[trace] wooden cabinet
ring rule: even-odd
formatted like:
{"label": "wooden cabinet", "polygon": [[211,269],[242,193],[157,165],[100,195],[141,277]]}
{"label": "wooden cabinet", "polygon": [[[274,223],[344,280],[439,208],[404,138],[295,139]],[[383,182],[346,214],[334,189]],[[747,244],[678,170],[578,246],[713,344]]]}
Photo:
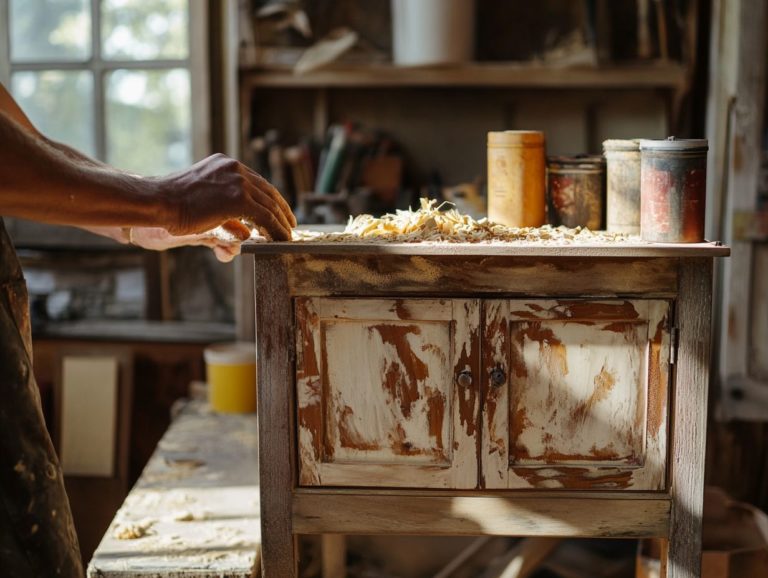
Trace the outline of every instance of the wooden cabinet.
{"label": "wooden cabinet", "polygon": [[301,298],[295,302],[297,362],[296,373],[300,486],[367,486],[425,488],[535,488],[663,490],[665,481],[667,416],[671,319],[669,302],[661,300],[522,300]]}
{"label": "wooden cabinet", "polygon": [[263,577],[291,578],[297,575],[296,534],[399,534],[606,537],[663,537],[666,565],[660,575],[687,578],[699,577],[713,258],[728,255],[729,249],[708,243],[683,245],[624,244],[566,247],[536,244],[406,244],[270,243],[245,247],[255,254]]}

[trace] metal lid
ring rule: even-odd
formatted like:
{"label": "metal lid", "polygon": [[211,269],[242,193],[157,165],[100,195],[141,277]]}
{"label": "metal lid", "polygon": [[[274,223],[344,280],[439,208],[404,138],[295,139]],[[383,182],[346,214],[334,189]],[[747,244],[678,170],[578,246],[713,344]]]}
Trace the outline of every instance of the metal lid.
{"label": "metal lid", "polygon": [[668,137],[667,139],[661,140],[640,139],[640,150],[647,150],[676,151],[692,151],[699,150],[704,151],[708,150],[708,141],[705,139],[677,139],[674,137]]}
{"label": "metal lid", "polygon": [[553,169],[580,170],[593,170],[598,171],[602,170],[605,165],[605,159],[600,155],[581,154],[572,156],[551,156],[547,158],[547,164],[548,168]]}
{"label": "metal lid", "polygon": [[639,151],[640,147],[640,139],[609,139],[604,141],[603,142],[603,149],[605,152],[612,151]]}
{"label": "metal lid", "polygon": [[542,131],[522,130],[509,130],[505,131],[492,131],[487,134],[487,145],[506,146],[539,146],[544,144],[544,134]]}

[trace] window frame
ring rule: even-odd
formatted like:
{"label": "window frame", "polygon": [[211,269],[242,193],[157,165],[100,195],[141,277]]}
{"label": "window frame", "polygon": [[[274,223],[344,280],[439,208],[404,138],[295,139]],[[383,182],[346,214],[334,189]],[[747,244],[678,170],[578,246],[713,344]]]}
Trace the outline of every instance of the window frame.
{"label": "window frame", "polygon": [[101,0],[89,0],[86,4],[91,13],[91,53],[88,59],[77,61],[56,61],[12,62],[10,43],[10,0],[0,0],[0,81],[10,90],[12,73],[26,71],[37,72],[50,70],[63,71],[89,71],[93,76],[93,132],[95,157],[103,161],[107,161],[105,82],[107,73],[117,70],[165,70],[182,68],[189,71],[190,83],[191,156],[194,162],[209,155],[211,148],[209,78],[209,39],[207,23],[208,9],[208,0],[188,0],[188,34],[189,52],[185,59],[128,60],[122,59],[109,60],[103,58],[101,42]]}

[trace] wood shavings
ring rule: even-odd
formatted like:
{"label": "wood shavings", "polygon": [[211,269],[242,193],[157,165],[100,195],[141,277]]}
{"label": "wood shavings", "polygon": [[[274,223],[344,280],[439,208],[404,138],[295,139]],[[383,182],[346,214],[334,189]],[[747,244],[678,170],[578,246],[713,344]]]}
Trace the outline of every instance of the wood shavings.
{"label": "wood shavings", "polygon": [[133,540],[142,538],[148,535],[150,529],[156,522],[156,520],[147,518],[147,519],[137,521],[120,523],[113,529],[113,537],[118,540]]}
{"label": "wood shavings", "polygon": [[418,243],[422,242],[443,243],[501,243],[520,242],[549,244],[618,243],[638,240],[623,233],[595,232],[582,227],[573,228],[545,226],[539,227],[509,227],[483,218],[478,220],[460,213],[454,208],[444,209],[448,202],[437,206],[437,201],[421,198],[419,210],[400,210],[377,219],[370,215],[360,215],[350,219],[344,231],[339,233],[321,233],[309,231],[293,231],[293,240],[298,242],[379,243]]}

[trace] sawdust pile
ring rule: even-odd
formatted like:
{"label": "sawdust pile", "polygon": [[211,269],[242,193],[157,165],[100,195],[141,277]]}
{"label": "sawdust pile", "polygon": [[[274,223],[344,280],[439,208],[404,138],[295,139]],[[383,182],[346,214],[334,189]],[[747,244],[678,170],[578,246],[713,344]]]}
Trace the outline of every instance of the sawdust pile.
{"label": "sawdust pile", "polygon": [[581,243],[609,243],[624,242],[637,239],[622,233],[594,232],[586,228],[553,227],[549,225],[541,227],[510,227],[493,222],[485,218],[477,220],[452,208],[445,209],[452,203],[444,203],[438,206],[436,201],[422,198],[419,210],[397,210],[395,214],[388,214],[378,219],[368,214],[351,218],[343,232],[327,233],[308,231],[293,231],[293,240],[301,242],[376,243],[380,242],[409,243],[431,242],[436,243],[491,243],[526,242],[562,244]]}

